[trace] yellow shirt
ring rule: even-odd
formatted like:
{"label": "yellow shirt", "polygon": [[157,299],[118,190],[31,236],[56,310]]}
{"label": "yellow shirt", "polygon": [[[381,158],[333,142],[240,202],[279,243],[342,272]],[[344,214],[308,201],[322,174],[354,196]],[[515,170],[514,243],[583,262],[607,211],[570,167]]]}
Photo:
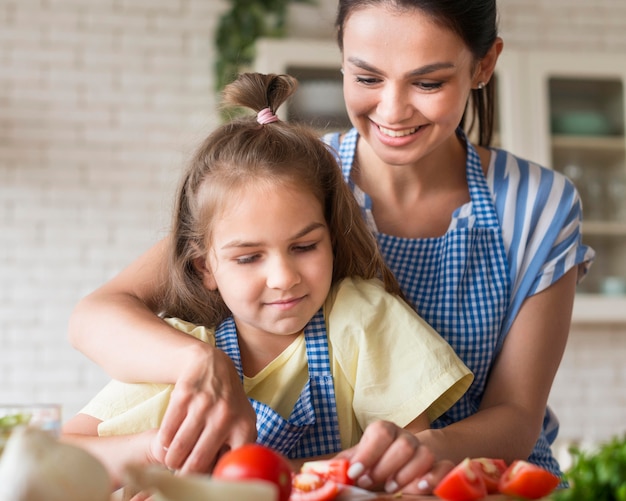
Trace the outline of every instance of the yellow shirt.
{"label": "yellow shirt", "polygon": [[[368,424],[377,420],[389,420],[403,427],[425,411],[432,422],[456,402],[472,383],[473,375],[444,340],[403,301],[385,292],[378,280],[346,279],[334,288],[324,306],[342,449],[357,443]],[[127,434],[158,427],[165,411],[173,385],[160,384],[131,384],[111,381],[81,412],[102,420],[97,430],[101,436]],[[253,378],[244,377],[244,390],[249,397],[269,405],[284,417],[288,417],[308,377],[305,343],[302,334],[282,353]],[[208,343],[215,344],[214,330],[175,319],[165,319],[173,326]]]}

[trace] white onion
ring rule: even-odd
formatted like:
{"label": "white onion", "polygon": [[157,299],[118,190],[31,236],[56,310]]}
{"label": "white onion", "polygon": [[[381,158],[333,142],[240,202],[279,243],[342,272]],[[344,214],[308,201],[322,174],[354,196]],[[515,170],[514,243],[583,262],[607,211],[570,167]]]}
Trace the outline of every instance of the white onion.
{"label": "white onion", "polygon": [[20,427],[13,430],[0,459],[0,501],[109,501],[112,487],[111,480],[104,466],[93,456],[81,448],[60,442],[48,433],[34,428]]}

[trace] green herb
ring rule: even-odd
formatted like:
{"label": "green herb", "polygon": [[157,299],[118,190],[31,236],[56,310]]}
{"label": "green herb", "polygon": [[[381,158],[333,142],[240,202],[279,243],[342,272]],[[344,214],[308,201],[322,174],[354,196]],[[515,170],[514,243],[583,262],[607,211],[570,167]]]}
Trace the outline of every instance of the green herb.
{"label": "green herb", "polygon": [[576,447],[569,448],[573,461],[571,468],[566,472],[565,477],[570,482],[570,488],[556,493],[552,496],[555,501],[581,501],[585,500],[602,501],[626,501],[626,435],[621,438],[615,437],[609,442],[603,444],[594,452],[585,452]]}

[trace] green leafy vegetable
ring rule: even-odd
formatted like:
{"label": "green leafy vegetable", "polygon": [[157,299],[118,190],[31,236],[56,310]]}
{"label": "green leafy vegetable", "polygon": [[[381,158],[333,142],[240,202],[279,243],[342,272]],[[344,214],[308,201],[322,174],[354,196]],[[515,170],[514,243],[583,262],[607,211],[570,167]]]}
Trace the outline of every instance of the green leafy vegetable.
{"label": "green leafy vegetable", "polygon": [[554,501],[576,501],[583,500],[606,501],[626,501],[626,435],[621,438],[615,437],[609,442],[602,444],[596,451],[590,452],[583,451],[576,447],[569,449],[573,459],[572,467],[566,472],[565,477],[570,483],[570,488],[553,494]]}
{"label": "green leafy vegetable", "polygon": [[31,415],[27,413],[19,413],[7,415],[0,417],[0,430],[4,431],[6,430],[10,430],[16,426],[23,424],[28,424],[31,418]]}

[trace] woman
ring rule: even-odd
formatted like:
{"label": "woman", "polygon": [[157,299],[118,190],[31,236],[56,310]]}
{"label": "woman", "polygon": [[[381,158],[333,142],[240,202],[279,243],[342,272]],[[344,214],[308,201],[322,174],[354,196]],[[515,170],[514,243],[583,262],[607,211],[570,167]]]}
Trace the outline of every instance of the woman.
{"label": "woman", "polygon": [[[458,461],[467,456],[526,458],[557,473],[559,469],[549,447],[558,426],[545,406],[567,340],[576,285],[593,259],[593,251],[581,244],[580,225],[582,216],[579,198],[572,184],[555,172],[517,158],[507,152],[488,148],[493,120],[491,76],[504,43],[497,35],[495,0],[438,0],[340,0],[337,20],[338,38],[342,51],[345,103],[355,129],[345,135],[326,138],[339,151],[346,180],[354,193],[390,267],[418,312],[451,344],[476,377],[466,396],[419,438],[437,457]],[[146,379],[177,383],[161,432],[168,465],[191,470],[206,468],[223,443],[235,446],[254,435],[251,413],[236,388],[234,370],[215,353],[188,341],[170,330],[153,313],[159,310],[164,257],[162,242],[78,305],[71,319],[71,341],[116,377],[129,380]],[[354,477],[376,463],[382,452],[363,441],[351,459]],[[477,147],[469,143],[462,131],[469,99],[479,130]],[[142,362],[121,354],[110,346],[149,346]],[[380,479],[375,475],[359,479],[361,486]]]}

